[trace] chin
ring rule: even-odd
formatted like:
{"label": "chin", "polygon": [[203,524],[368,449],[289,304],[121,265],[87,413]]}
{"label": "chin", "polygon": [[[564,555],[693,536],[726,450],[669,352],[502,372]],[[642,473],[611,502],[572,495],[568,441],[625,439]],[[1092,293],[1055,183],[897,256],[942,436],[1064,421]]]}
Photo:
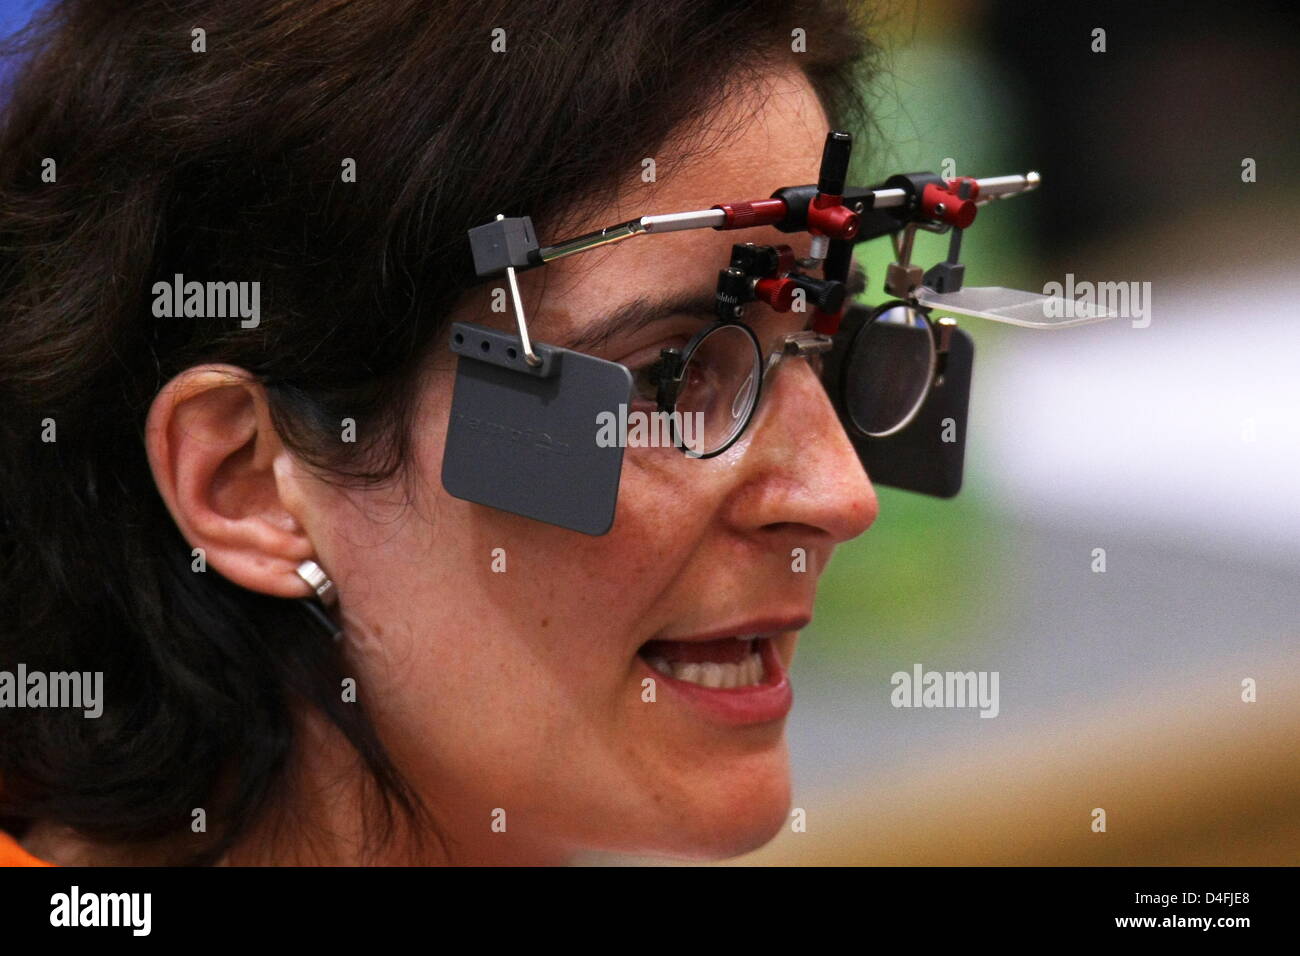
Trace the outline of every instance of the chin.
{"label": "chin", "polygon": [[751,759],[729,772],[700,781],[692,798],[676,817],[671,833],[652,851],[652,855],[699,861],[724,860],[756,850],[769,842],[790,824],[791,790],[787,750],[783,739],[781,745],[761,758],[761,764]]}

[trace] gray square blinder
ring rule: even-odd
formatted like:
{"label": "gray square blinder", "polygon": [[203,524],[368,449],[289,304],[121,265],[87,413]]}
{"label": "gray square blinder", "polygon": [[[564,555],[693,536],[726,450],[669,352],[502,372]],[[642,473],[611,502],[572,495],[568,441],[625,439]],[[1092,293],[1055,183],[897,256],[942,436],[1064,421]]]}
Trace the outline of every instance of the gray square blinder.
{"label": "gray square blinder", "polygon": [[451,349],[459,356],[442,470],[443,487],[455,497],[590,535],[605,535],[613,525],[624,449],[621,444],[603,448],[597,443],[598,415],[611,411],[617,419],[619,405],[630,402],[633,381],[627,367],[566,349],[533,342],[533,351],[542,361],[538,367],[527,364],[520,337],[478,324],[454,323],[451,330]]}

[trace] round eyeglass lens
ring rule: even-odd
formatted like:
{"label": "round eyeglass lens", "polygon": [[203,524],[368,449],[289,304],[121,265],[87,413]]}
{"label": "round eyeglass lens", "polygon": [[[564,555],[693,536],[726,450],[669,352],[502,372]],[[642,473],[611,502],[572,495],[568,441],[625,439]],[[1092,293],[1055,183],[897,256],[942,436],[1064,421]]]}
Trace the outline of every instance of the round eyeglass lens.
{"label": "round eyeglass lens", "polygon": [[884,310],[860,329],[851,347],[844,379],[844,397],[845,407],[853,424],[867,436],[882,437],[898,431],[910,423],[927,396],[933,375],[936,357],[934,339],[924,315],[909,306],[900,304]]}
{"label": "round eyeglass lens", "polygon": [[752,334],[741,325],[719,325],[700,339],[683,368],[683,379],[677,397],[673,424],[680,443],[690,457],[705,457],[726,448],[742,431],[754,407],[761,381],[761,356]]}

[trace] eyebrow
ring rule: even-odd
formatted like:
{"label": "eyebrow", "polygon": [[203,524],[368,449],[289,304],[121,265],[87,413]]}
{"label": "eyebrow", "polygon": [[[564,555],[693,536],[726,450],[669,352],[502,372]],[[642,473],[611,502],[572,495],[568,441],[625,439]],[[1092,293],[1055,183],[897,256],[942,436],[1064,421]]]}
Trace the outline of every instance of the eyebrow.
{"label": "eyebrow", "polygon": [[715,293],[693,291],[678,293],[656,298],[639,297],[623,304],[597,321],[587,326],[565,346],[571,350],[580,351],[602,347],[617,333],[631,334],[656,321],[680,315],[716,318]]}
{"label": "eyebrow", "polygon": [[[597,349],[603,346],[616,334],[631,334],[657,321],[677,316],[693,316],[710,319],[717,318],[715,292],[688,291],[675,293],[652,299],[644,296],[638,297],[616,308],[612,312],[588,326],[568,341],[565,347],[574,351]],[[846,283],[846,289],[849,299],[855,298],[865,291],[867,278],[855,257],[851,262],[850,274]]]}

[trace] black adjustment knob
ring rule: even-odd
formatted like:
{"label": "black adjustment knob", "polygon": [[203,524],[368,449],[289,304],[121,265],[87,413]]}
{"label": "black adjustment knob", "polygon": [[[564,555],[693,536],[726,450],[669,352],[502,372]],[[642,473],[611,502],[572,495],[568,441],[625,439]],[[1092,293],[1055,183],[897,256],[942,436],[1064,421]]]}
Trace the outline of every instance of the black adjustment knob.
{"label": "black adjustment knob", "polygon": [[845,283],[835,280],[825,280],[802,274],[796,274],[790,276],[797,286],[805,291],[808,300],[824,312],[831,313],[837,312],[842,308],[846,295]]}
{"label": "black adjustment knob", "polygon": [[852,149],[852,136],[849,132],[831,131],[826,136],[818,183],[819,192],[829,195],[838,196],[843,194],[848,173]]}
{"label": "black adjustment knob", "polygon": [[733,244],[730,266],[739,269],[747,275],[753,278],[771,277],[776,275],[780,265],[780,254],[774,246],[761,246],[754,243]]}
{"label": "black adjustment knob", "polygon": [[715,294],[715,308],[718,319],[723,322],[734,321],[743,313],[744,304],[754,300],[753,280],[738,268],[731,267],[720,271]]}

